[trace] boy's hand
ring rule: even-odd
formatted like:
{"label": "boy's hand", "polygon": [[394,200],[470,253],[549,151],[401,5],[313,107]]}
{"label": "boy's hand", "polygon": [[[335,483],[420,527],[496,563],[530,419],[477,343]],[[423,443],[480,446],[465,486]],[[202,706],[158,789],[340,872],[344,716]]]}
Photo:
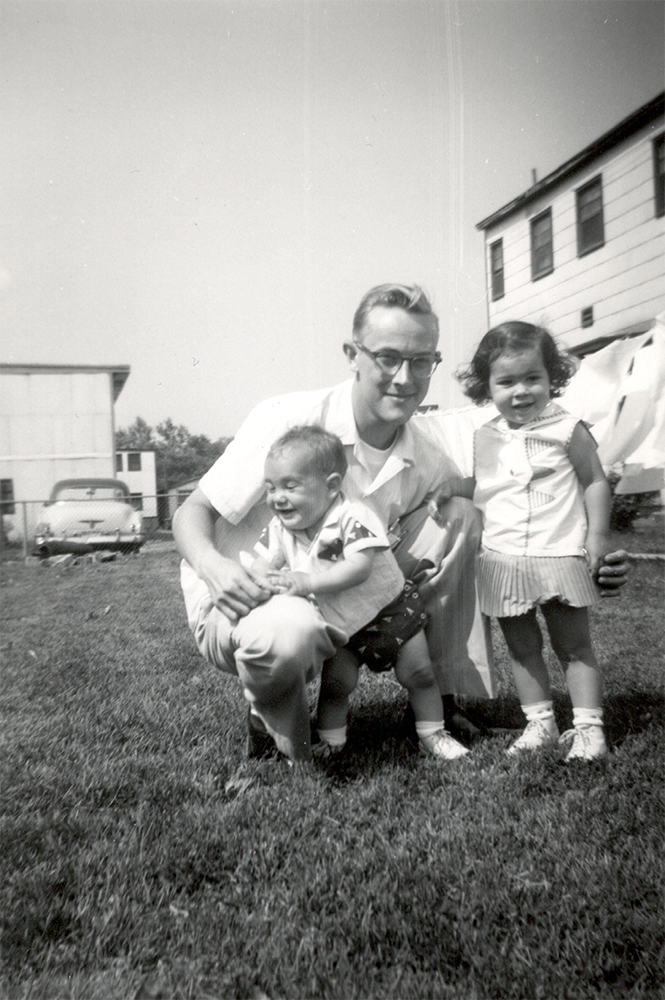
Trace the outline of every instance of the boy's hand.
{"label": "boy's hand", "polygon": [[275,590],[275,592],[296,596],[307,597],[312,591],[312,582],[309,574],[298,571],[291,572],[275,572],[268,574],[268,580]]}

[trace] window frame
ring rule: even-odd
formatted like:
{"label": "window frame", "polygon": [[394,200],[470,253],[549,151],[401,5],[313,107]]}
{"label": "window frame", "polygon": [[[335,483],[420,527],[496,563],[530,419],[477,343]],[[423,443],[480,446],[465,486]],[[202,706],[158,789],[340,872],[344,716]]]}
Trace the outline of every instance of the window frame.
{"label": "window frame", "polygon": [[654,196],[655,216],[658,217],[665,215],[665,169],[659,169],[660,166],[665,167],[665,132],[662,132],[652,140],[653,162]]}
{"label": "window frame", "polygon": [[[553,236],[552,210],[550,206],[539,213],[530,220],[531,275],[531,280],[535,281],[552,273],[554,269]],[[536,246],[536,235],[535,230],[538,224],[547,219],[549,223],[549,231],[547,243],[540,246]],[[538,252],[542,250],[547,245],[549,252],[549,261],[546,265],[537,267]]]}
{"label": "window frame", "polygon": [[[503,248],[503,239],[502,237],[492,242],[489,246],[489,261],[492,301],[496,301],[505,296],[505,278]],[[500,267],[495,267],[495,251],[498,249],[500,256]]]}
{"label": "window frame", "polygon": [[127,472],[138,472],[142,471],[141,451],[127,452]]}
{"label": "window frame", "polygon": [[0,516],[5,515],[16,514],[16,504],[13,478],[2,478],[0,481]]}
{"label": "window frame", "polygon": [[[605,233],[602,174],[599,174],[575,190],[576,200],[577,255],[581,257],[600,248],[605,245]],[[582,200],[589,191],[597,188],[599,195],[599,210],[591,218],[600,218],[600,236],[588,243],[584,238],[583,225],[590,220],[581,218],[584,207]]]}

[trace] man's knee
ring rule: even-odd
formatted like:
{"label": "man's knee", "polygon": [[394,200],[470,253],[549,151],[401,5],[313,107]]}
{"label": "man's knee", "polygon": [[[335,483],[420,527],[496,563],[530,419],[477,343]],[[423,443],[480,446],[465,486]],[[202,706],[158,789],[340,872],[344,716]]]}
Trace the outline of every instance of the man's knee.
{"label": "man's knee", "polygon": [[263,605],[259,606],[238,622],[234,630],[234,638],[237,645],[236,656],[240,656],[246,661],[250,659],[257,661],[268,660],[274,663],[309,664],[325,630],[325,624],[315,608],[304,598],[276,595]]}

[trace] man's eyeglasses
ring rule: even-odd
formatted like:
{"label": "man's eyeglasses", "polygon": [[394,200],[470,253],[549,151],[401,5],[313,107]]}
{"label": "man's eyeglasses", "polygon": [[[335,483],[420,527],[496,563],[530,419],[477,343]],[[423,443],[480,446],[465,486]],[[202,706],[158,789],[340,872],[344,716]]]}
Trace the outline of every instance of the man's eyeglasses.
{"label": "man's eyeglasses", "polygon": [[430,377],[442,361],[439,351],[432,355],[419,355],[412,357],[406,357],[395,351],[385,350],[374,352],[368,349],[355,339],[353,342],[357,349],[371,357],[377,366],[385,375],[393,377],[399,372],[405,362],[409,365],[411,376],[415,379],[425,379]]}

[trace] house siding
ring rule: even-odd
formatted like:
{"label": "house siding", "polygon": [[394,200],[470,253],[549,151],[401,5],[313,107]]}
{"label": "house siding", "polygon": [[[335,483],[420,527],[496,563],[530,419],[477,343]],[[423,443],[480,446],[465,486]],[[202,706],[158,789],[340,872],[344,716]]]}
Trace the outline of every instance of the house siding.
{"label": "house siding", "polygon": [[[540,196],[484,230],[488,265],[490,244],[503,239],[505,293],[502,299],[488,302],[489,326],[517,318],[545,325],[570,348],[592,338],[613,334],[623,327],[648,320],[665,308],[665,220],[655,214],[652,140],[664,130],[663,116],[656,122],[652,122],[561,181]],[[576,191],[597,176],[602,176],[604,245],[578,257]],[[550,206],[552,213],[554,270],[533,282],[531,275],[530,221]],[[594,325],[583,330],[581,323],[581,310],[593,306]]]}

